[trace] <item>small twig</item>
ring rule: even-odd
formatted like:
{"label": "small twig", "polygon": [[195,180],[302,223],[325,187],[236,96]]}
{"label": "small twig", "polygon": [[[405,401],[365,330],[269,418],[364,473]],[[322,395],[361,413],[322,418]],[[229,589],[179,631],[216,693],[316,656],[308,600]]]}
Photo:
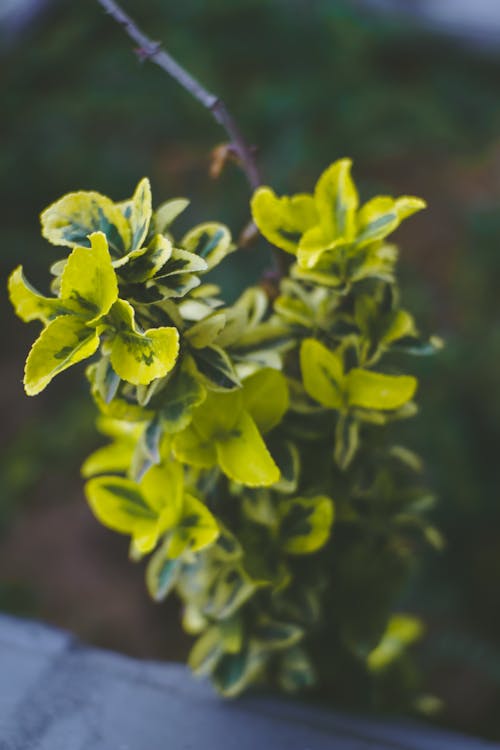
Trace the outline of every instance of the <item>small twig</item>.
{"label": "small twig", "polygon": [[254,151],[247,143],[232,116],[222,100],[206,89],[171,56],[159,43],[155,42],[142,32],[130,16],[113,0],[97,0],[107,13],[113,17],[124,29],[130,38],[135,41],[138,46],[136,52],[141,60],[148,60],[155,63],[172,77],[207,109],[211,112],[216,122],[224,128],[228,135],[242,169],[252,189],[255,190],[262,182],[254,155]]}

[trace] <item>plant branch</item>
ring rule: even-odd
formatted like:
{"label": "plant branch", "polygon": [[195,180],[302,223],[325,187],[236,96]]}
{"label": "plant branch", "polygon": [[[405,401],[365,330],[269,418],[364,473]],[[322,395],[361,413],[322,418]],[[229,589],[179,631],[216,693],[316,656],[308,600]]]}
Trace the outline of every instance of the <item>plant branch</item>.
{"label": "plant branch", "polygon": [[243,171],[252,189],[255,190],[262,182],[253,151],[244,138],[229,110],[221,99],[206,89],[167,52],[159,43],[154,41],[140,30],[136,23],[120,6],[115,0],[97,0],[107,13],[120,24],[131,39],[138,44],[138,54],[141,59],[148,60],[155,63],[174,79],[206,108],[211,112],[216,122],[224,128],[230,139],[234,152]]}

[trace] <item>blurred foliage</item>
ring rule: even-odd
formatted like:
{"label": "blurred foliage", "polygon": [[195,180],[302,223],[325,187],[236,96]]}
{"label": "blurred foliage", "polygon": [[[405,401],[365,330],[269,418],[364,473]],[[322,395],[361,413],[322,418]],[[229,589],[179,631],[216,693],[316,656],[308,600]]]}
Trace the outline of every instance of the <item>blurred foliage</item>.
{"label": "blurred foliage", "polygon": [[[195,74],[226,100],[248,135],[260,146],[265,178],[286,193],[310,185],[323,164],[350,153],[364,170],[361,176],[366,190],[423,194],[431,206],[420,236],[405,234],[401,276],[407,306],[432,330],[439,326],[448,346],[437,359],[420,362],[422,413],[403,437],[427,459],[441,502],[435,516],[449,542],[444,556],[430,557],[405,598],[431,623],[421,658],[428,664],[434,688],[448,703],[446,721],[500,738],[498,711],[500,680],[492,665],[500,659],[500,521],[498,460],[500,398],[497,386],[500,335],[497,281],[500,271],[500,196],[498,155],[495,146],[500,131],[499,60],[478,55],[409,27],[364,16],[353,3],[336,0],[187,0],[181,3],[150,0],[127,6]],[[123,33],[92,3],[54,3],[36,27],[5,48],[0,63],[3,115],[0,122],[3,247],[0,261],[3,274],[22,261],[36,282],[47,262],[36,215],[49,201],[76,187],[97,189],[118,199],[125,197],[143,174],[150,174],[157,197],[189,194],[193,201],[190,224],[212,217],[228,223],[235,233],[247,221],[246,186],[236,168],[230,168],[215,184],[206,175],[209,150],[225,138],[209,116],[157,68],[138,64]],[[5,412],[21,415],[8,419],[11,456],[25,451],[30,421],[21,422],[22,390],[16,381],[7,396]],[[253,251],[221,280],[230,298],[267,263],[266,252]],[[1,350],[10,352],[19,374],[26,339],[2,300]],[[33,429],[57,413],[63,426],[62,391],[56,386],[32,418]],[[54,455],[33,476],[43,477],[57,465]]]}

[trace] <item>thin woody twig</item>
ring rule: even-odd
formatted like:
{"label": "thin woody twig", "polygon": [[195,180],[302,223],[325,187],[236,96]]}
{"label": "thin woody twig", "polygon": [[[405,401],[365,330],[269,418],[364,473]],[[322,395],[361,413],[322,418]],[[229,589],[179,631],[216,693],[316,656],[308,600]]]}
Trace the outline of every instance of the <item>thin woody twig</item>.
{"label": "thin woody twig", "polygon": [[128,35],[138,46],[138,54],[141,59],[153,61],[174,79],[206,108],[211,112],[216,122],[224,128],[230,139],[234,151],[252,189],[255,190],[262,182],[253,149],[248,145],[231,114],[222,100],[205,88],[168,53],[159,43],[154,41],[142,32],[130,16],[113,0],[97,0],[107,13],[120,24]]}

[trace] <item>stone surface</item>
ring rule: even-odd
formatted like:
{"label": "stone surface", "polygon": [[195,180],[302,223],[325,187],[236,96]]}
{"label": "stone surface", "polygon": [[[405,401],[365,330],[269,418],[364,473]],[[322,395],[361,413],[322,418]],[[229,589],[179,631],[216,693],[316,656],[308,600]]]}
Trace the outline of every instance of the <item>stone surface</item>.
{"label": "stone surface", "polygon": [[406,723],[389,724],[331,713],[296,702],[264,697],[249,697],[233,702],[221,701],[206,684],[195,681],[183,666],[139,661],[115,654],[85,647],[67,634],[38,624],[0,616],[0,750],[211,750],[382,750],[489,750],[500,745],[469,739]]}

